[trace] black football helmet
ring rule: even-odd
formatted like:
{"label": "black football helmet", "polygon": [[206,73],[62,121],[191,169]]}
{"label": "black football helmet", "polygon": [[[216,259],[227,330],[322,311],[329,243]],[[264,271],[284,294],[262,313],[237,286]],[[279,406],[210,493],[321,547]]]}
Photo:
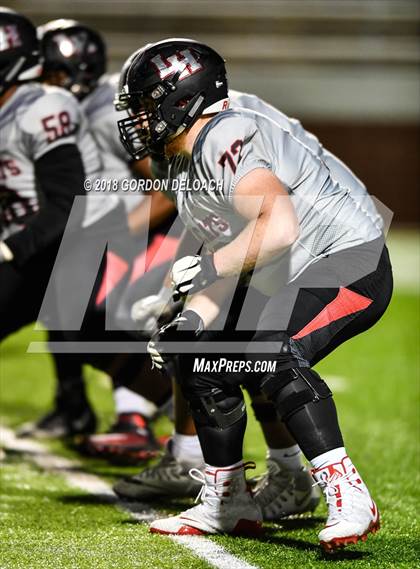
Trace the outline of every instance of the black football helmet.
{"label": "black football helmet", "polygon": [[41,50],[44,60],[43,70],[45,77],[57,71],[64,71],[67,78],[61,85],[68,90],[80,100],[90,93],[96,86],[99,79],[106,71],[106,45],[101,35],[94,30],[74,20],[64,19],[57,19],[38,27],[38,35],[41,45]]}
{"label": "black football helmet", "polygon": [[16,12],[7,8],[0,7],[0,96],[12,85],[35,79],[40,76],[41,71],[39,45],[34,25],[27,18]]}
{"label": "black football helmet", "polygon": [[118,110],[127,109],[129,117],[118,121],[121,139],[124,146],[135,159],[140,159],[154,152],[193,124],[200,115],[218,112],[227,108],[229,104],[225,62],[219,54],[205,44],[189,39],[174,38],[147,45],[132,56],[131,62],[127,61],[121,77],[123,85],[117,98]]}

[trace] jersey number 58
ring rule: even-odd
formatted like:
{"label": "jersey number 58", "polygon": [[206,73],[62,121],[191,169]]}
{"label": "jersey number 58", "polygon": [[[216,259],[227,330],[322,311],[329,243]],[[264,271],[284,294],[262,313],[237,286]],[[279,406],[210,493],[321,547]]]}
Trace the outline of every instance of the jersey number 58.
{"label": "jersey number 58", "polygon": [[69,113],[67,111],[63,111],[55,115],[50,115],[42,119],[42,124],[44,129],[47,133],[47,138],[48,142],[52,142],[61,137],[66,136],[72,133],[72,131]]}

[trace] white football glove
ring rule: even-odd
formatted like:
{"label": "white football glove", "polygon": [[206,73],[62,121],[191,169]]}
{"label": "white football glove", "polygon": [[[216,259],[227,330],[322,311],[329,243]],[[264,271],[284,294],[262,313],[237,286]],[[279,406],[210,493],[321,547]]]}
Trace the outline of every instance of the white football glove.
{"label": "white football glove", "polygon": [[0,263],[4,262],[8,262],[13,260],[13,254],[9,247],[2,241],[0,241]]}
{"label": "white football glove", "polygon": [[174,290],[173,295],[174,301],[186,295],[190,292],[197,292],[205,288],[218,279],[218,276],[214,264],[213,255],[196,255],[194,256],[186,256],[176,261],[173,266],[171,272],[171,279]]}
{"label": "white football glove", "polygon": [[168,305],[171,302],[172,290],[164,286],[157,295],[151,295],[137,301],[132,305],[131,312],[131,317],[136,323],[141,324],[143,330],[148,331],[152,331],[156,329],[159,317],[163,316],[171,311]]}
{"label": "white football glove", "polygon": [[204,330],[204,324],[200,316],[194,310],[187,310],[181,313],[171,322],[163,326],[157,331],[153,335],[147,346],[147,350],[152,360],[152,366],[160,370],[166,367],[170,361],[174,358],[175,354],[166,352],[165,342],[182,341],[189,343],[196,341]]}

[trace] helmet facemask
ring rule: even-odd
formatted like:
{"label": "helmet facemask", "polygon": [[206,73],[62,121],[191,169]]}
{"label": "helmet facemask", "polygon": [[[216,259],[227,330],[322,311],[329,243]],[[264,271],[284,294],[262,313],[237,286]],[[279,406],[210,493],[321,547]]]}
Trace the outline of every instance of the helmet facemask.
{"label": "helmet facemask", "polygon": [[81,101],[95,89],[98,83],[98,78],[96,74],[91,72],[88,64],[84,63],[69,65],[60,64],[54,65],[44,65],[43,78],[49,83],[63,88],[72,93],[75,97]]}
{"label": "helmet facemask", "polygon": [[202,112],[205,104],[205,93],[196,93],[190,97],[183,95],[180,100],[176,85],[177,75],[170,81],[163,81],[147,92],[122,93],[118,96],[117,111],[125,108],[130,116],[118,122],[121,140],[128,152],[136,159],[140,159],[150,154],[156,153],[158,148],[161,149],[163,144],[167,143],[180,134],[193,123]]}

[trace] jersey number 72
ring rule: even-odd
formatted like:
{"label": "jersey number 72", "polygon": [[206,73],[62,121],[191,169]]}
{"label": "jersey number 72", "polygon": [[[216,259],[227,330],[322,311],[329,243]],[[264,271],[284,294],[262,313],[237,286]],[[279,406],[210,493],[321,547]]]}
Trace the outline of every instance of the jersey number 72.
{"label": "jersey number 72", "polygon": [[230,150],[225,151],[221,156],[218,162],[224,168],[227,162],[234,174],[236,172],[237,164],[235,164],[234,156],[236,156],[240,151],[243,145],[243,140],[237,139],[231,144]]}

